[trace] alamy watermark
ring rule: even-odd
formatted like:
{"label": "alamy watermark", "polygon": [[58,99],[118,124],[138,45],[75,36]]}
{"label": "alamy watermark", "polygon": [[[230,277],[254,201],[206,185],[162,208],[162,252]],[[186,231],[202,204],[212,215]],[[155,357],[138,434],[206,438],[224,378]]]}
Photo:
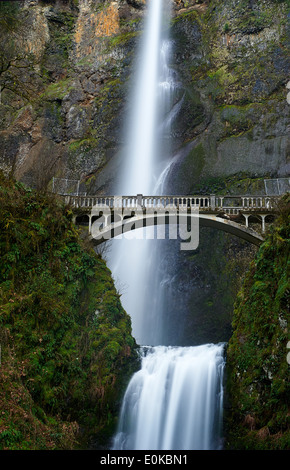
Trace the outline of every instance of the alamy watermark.
{"label": "alamy watermark", "polygon": [[[97,205],[93,207],[90,215],[92,223],[90,228],[91,236],[95,239],[102,240],[108,240],[113,238],[124,239],[150,239],[154,238],[163,239],[181,239],[180,250],[196,250],[199,244],[199,206],[182,207],[171,204],[155,207],[144,207],[139,204],[133,207],[118,207],[118,200],[122,200],[122,198],[116,198],[116,205],[111,206],[107,204]],[[145,228],[149,230],[138,230]],[[168,228],[166,235],[166,225]],[[157,234],[155,234],[155,226]]]}
{"label": "alamy watermark", "polygon": [[[287,94],[287,95],[286,99],[288,104],[290,104],[290,90]],[[286,88],[289,89],[290,89],[290,81],[286,84]]]}

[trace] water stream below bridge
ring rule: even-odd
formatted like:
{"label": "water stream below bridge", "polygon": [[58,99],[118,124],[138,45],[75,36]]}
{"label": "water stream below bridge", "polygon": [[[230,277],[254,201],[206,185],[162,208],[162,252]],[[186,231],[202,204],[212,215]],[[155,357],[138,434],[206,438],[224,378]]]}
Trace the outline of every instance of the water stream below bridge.
{"label": "water stream below bridge", "polygon": [[221,449],[221,441],[223,390],[222,384],[224,368],[223,344],[217,345],[208,344],[194,347],[170,347],[162,346],[141,348],[142,360],[142,369],[135,374],[130,382],[123,400],[118,431],[114,439],[114,449],[165,450],[200,450]]}
{"label": "water stream below bridge", "polygon": [[[113,240],[107,257],[107,261],[117,285],[122,294],[122,303],[132,319],[133,334],[139,344],[142,359],[141,368],[132,378],[125,394],[119,420],[119,427],[114,438],[113,449],[131,449],[161,450],[220,449],[223,397],[224,344],[209,344],[191,347],[167,344],[165,335],[166,307],[162,286],[168,281],[166,271],[160,269],[162,262],[162,250],[148,229],[137,229],[130,238]],[[167,173],[173,159],[166,159],[163,155],[170,155],[170,130],[179,112],[183,97],[174,71],[168,66],[172,44],[165,32],[170,18],[169,0],[151,0],[148,5],[143,37],[137,54],[135,86],[132,95],[132,114],[124,131],[127,141],[124,166],[116,191],[119,195],[134,194],[164,194]]]}

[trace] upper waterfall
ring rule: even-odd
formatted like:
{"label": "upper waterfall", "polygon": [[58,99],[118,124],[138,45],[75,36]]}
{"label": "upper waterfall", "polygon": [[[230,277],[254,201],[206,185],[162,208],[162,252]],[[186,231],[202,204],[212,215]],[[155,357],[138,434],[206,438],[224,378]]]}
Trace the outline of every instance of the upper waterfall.
{"label": "upper waterfall", "polygon": [[153,166],[155,162],[156,149],[158,144],[156,134],[158,107],[158,88],[160,68],[160,50],[163,0],[149,1],[148,14],[145,25],[145,33],[141,40],[140,49],[137,57],[141,60],[136,64],[137,68],[131,97],[133,105],[131,114],[128,120],[128,125],[125,131],[126,146],[125,151],[125,159],[118,189],[119,194],[139,194],[137,193],[149,194],[152,190],[152,184]]}
{"label": "upper waterfall", "polygon": [[[135,194],[151,194],[156,190],[160,190],[160,176],[167,162],[162,156],[166,151],[164,143],[164,136],[170,127],[171,106],[176,88],[174,73],[167,64],[171,53],[170,42],[164,32],[164,26],[169,18],[170,4],[168,0],[151,0],[148,4],[148,9],[144,26],[144,31],[137,50],[135,68],[133,75],[132,88],[129,99],[130,105],[125,127],[125,147],[123,151],[123,164],[116,191],[118,195]],[[140,229],[128,234],[121,240],[114,240],[107,258],[108,264],[112,271],[117,286],[122,292],[122,303],[132,319],[133,334],[139,344],[159,344],[160,338],[159,332],[161,327],[157,315],[153,324],[150,312],[154,310],[153,305],[157,304],[152,288],[152,282],[155,282],[155,272],[154,257],[157,261],[152,233],[155,228],[150,227],[146,229]]]}

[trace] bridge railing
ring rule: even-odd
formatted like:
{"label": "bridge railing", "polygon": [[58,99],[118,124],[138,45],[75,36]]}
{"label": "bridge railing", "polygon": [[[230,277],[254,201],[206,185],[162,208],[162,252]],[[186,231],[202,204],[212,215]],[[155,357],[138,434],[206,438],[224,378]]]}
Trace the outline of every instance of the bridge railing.
{"label": "bridge railing", "polygon": [[261,195],[263,196],[218,196],[219,199],[222,199],[221,204],[221,208],[228,208],[235,207],[239,209],[248,209],[246,208],[253,209],[272,209],[275,207],[277,198],[268,196]]}
{"label": "bridge railing", "polygon": [[210,197],[206,196],[193,196],[189,197],[179,196],[143,196],[141,195],[135,196],[73,196],[69,195],[65,197],[65,202],[72,205],[75,208],[91,208],[95,206],[105,206],[111,208],[130,208],[135,209],[140,207],[146,209],[153,208],[155,209],[168,207],[172,206],[178,209],[189,207],[195,207],[210,208]]}
{"label": "bridge railing", "polygon": [[230,214],[237,214],[241,211],[260,210],[270,211],[274,209],[277,201],[277,197],[261,195],[262,196],[220,196],[216,195],[202,196],[198,195],[190,196],[144,196],[140,194],[135,196],[81,196],[73,195],[65,196],[65,202],[71,205],[76,209],[90,209],[93,207],[105,207],[113,209],[124,208],[128,208],[133,210],[141,207],[142,209],[147,210],[151,209],[156,210],[167,208],[168,209],[173,208],[179,210],[183,210],[187,208],[198,208],[203,211],[223,211]]}

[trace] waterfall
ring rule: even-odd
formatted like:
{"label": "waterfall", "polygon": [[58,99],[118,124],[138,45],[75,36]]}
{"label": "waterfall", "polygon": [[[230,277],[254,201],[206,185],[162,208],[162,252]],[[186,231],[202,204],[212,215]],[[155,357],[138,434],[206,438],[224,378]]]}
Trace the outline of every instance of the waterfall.
{"label": "waterfall", "polygon": [[155,160],[155,156],[157,152],[157,137],[156,133],[158,109],[159,105],[158,94],[158,84],[160,57],[161,40],[162,8],[162,0],[155,0],[150,2],[147,21],[145,25],[145,34],[143,40],[140,45],[140,50],[137,57],[140,58],[140,63],[136,64],[138,68],[134,78],[135,87],[133,88],[132,99],[133,104],[130,118],[128,121],[128,127],[125,131],[128,144],[125,150],[126,154],[122,174],[121,173],[118,191],[123,195],[125,190],[129,194],[135,194],[139,193],[148,194],[152,191],[152,175],[154,171]]}
{"label": "waterfall", "polygon": [[[165,304],[162,298],[162,286],[171,281],[163,270],[159,241],[153,239],[154,228],[140,229],[112,241],[107,261],[122,296],[122,304],[131,317],[133,334],[140,347],[142,358],[142,367],[131,379],[124,397],[118,431],[114,439],[113,449],[215,449],[220,447],[217,441],[222,412],[223,345],[208,345],[186,348],[173,345],[164,346],[164,321],[166,317]],[[170,67],[171,41],[162,31],[169,0],[151,0],[148,4],[148,12],[145,23],[144,36],[137,54],[139,60],[133,82],[135,86],[132,93],[132,111],[125,130],[124,162],[116,190],[119,195],[142,195],[164,194],[166,186],[166,177],[174,160],[170,155],[171,128],[182,104],[182,92],[175,73]]]}
{"label": "waterfall", "polygon": [[[169,164],[167,155],[169,154],[171,124],[178,112],[179,100],[178,92],[180,88],[175,76],[175,72],[169,67],[168,62],[171,51],[171,42],[162,30],[162,26],[169,18],[168,10],[169,0],[150,0],[148,7],[148,12],[144,27],[144,34],[137,53],[136,70],[132,81],[133,87],[131,98],[132,111],[129,117],[124,130],[126,144],[123,152],[124,156],[124,163],[117,182],[116,193],[123,195],[136,195],[141,193],[145,195],[162,194],[165,181],[160,179],[160,174],[166,172],[166,168]],[[140,229],[112,241],[107,259],[107,263],[111,270],[117,287],[122,295],[122,302],[125,310],[131,315],[133,334],[139,344],[159,344],[161,331],[160,316],[154,314],[156,310],[153,305],[159,306],[158,292],[156,290],[156,264],[159,253],[154,239],[154,227],[149,227],[145,229]]]}
{"label": "waterfall", "polygon": [[125,394],[122,407],[118,431],[114,439],[114,448],[124,450],[217,450],[221,448],[220,438],[223,404],[223,389],[222,384],[224,367],[223,345],[207,345],[192,347],[169,347],[161,346],[150,348],[142,348],[142,368],[132,378]]}

